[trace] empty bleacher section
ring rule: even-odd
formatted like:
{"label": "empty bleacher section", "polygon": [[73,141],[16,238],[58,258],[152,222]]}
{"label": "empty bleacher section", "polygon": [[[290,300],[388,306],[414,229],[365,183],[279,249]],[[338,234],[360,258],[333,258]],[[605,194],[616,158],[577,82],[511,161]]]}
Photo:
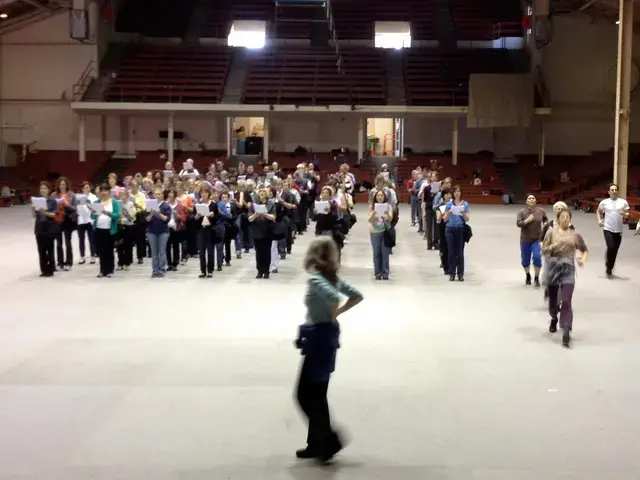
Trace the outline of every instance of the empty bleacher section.
{"label": "empty bleacher section", "polygon": [[520,7],[520,2],[506,2],[499,0],[451,0],[452,11],[458,40],[492,40],[502,37],[509,37],[522,36],[522,13]]}
{"label": "empty bleacher section", "polygon": [[148,37],[175,37],[182,38],[185,34],[191,20],[194,6],[198,0],[128,0],[123,3],[116,22],[116,31],[130,33],[138,33]]}
{"label": "empty bleacher section", "polygon": [[382,54],[379,50],[359,48],[346,48],[342,50],[344,73],[340,74],[337,68],[335,51],[331,49],[290,47],[267,48],[260,51],[252,52],[248,55],[250,64],[244,87],[243,102],[253,104],[288,104],[311,105],[346,104],[372,104],[379,105],[385,103],[386,91]]}
{"label": "empty bleacher section", "polygon": [[405,77],[406,97],[408,105],[461,106],[468,106],[468,87],[470,73],[513,73],[521,71],[526,64],[518,58],[527,54],[523,52],[516,52],[500,49],[479,49],[467,50],[461,49],[449,52],[424,48],[413,48],[405,51]]}
{"label": "empty bleacher section", "polygon": [[221,99],[230,63],[231,50],[225,47],[181,46],[146,46],[129,46],[117,73],[110,81],[106,91],[106,101],[152,102],[219,103]]}

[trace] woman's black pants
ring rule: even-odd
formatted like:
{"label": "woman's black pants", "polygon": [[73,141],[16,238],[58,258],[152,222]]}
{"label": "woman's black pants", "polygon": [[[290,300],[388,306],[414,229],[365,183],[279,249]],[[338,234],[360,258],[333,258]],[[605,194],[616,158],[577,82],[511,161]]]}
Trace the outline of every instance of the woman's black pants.
{"label": "woman's black pants", "polygon": [[256,262],[256,268],[259,274],[269,274],[270,270],[269,271],[271,260],[271,245],[272,241],[270,237],[260,239],[254,239]]}
{"label": "woman's black pants", "polygon": [[177,267],[181,260],[180,255],[180,247],[182,243],[184,237],[182,231],[170,229],[169,239],[168,240],[166,249],[167,261],[167,265],[173,267]]}
{"label": "woman's black pants", "polygon": [[198,246],[199,250],[200,269],[202,274],[211,274],[214,269],[214,253],[215,251],[212,236],[211,227],[202,227],[197,233]]}
{"label": "woman's black pants", "polygon": [[339,443],[338,435],[332,430],[327,396],[329,380],[323,381],[313,381],[309,375],[309,366],[306,356],[303,361],[299,376],[296,392],[296,397],[299,405],[302,411],[308,420],[307,448],[312,451],[321,454],[331,450]]}
{"label": "woman's black pants", "polygon": [[[73,259],[72,234],[75,228],[75,226],[71,220],[65,219],[62,224],[60,233],[56,236],[56,247],[57,263],[59,267],[69,266],[73,266]],[[63,240],[65,245],[63,250]]]}
{"label": "woman's black pants", "polygon": [[133,238],[136,249],[136,258],[141,261],[146,255],[147,251],[146,222],[141,222],[133,225]]}
{"label": "woman's black pants", "polygon": [[119,233],[119,241],[117,246],[118,260],[118,267],[130,266],[133,262],[133,247],[134,233],[137,226],[133,225],[121,225]]}
{"label": "woman's black pants", "polygon": [[112,235],[110,229],[103,229],[97,228],[95,231],[95,240],[100,266],[100,273],[103,275],[110,275],[114,273],[115,266],[114,245],[114,235]]}
{"label": "woman's black pants", "polygon": [[54,236],[46,234],[36,234],[36,238],[39,258],[40,269],[42,274],[50,276],[53,275],[55,268],[54,243]]}

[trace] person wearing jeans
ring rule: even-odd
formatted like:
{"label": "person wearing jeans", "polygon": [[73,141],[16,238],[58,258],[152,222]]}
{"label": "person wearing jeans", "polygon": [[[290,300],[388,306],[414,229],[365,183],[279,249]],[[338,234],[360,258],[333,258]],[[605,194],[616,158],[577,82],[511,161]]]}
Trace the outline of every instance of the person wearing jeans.
{"label": "person wearing jeans", "polygon": [[165,197],[162,187],[157,187],[154,191],[154,197],[158,203],[158,209],[149,213],[147,217],[147,238],[151,249],[152,259],[152,278],[161,278],[165,276],[165,272],[167,265],[167,260],[166,249],[169,236],[169,228],[168,224],[172,214],[171,206],[165,202]]}
{"label": "person wearing jeans", "polygon": [[[378,190],[373,200],[370,205],[369,221],[370,225],[370,236],[373,253],[374,275],[376,280],[388,280],[390,274],[389,261],[390,248],[385,245],[384,238],[385,231],[390,228],[393,218],[393,213],[391,205],[387,201],[387,196],[384,190]],[[381,214],[381,208],[376,209],[376,205],[387,205],[386,212]]]}
{"label": "person wearing jeans", "polygon": [[454,281],[457,273],[458,281],[464,281],[464,257],[465,235],[465,228],[466,224],[469,220],[469,206],[467,202],[462,200],[462,192],[461,187],[457,185],[453,187],[453,198],[446,204],[443,217],[446,221],[445,234],[449,258],[448,264],[450,281]]}
{"label": "person wearing jeans", "polygon": [[618,185],[611,183],[608,190],[610,198],[601,201],[596,212],[599,226],[603,228],[606,247],[605,265],[607,277],[612,277],[619,249],[621,244],[624,225],[624,219],[629,217],[629,212],[630,208],[628,202],[618,196]]}

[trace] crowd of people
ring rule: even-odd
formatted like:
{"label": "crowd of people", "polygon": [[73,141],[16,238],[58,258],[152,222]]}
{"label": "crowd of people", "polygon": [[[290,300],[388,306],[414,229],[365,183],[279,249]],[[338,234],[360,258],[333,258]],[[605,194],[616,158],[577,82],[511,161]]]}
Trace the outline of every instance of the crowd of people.
{"label": "crowd of people", "polygon": [[232,256],[238,259],[253,250],[255,254],[257,277],[267,279],[278,270],[280,262],[290,254],[297,235],[304,235],[311,222],[315,221],[315,234],[332,237],[340,251],[356,218],[352,212],[355,178],[345,163],[322,183],[313,163],[299,164],[293,173],[285,174],[276,163],[263,167],[259,174],[253,165],[240,164],[235,168],[227,168],[222,161],[213,162],[205,173],[200,173],[189,158],[178,172],[170,162],[166,162],[163,169],[120,178],[114,173],[109,174],[105,182],[95,187],[84,181],[80,191],[73,191],[68,179],[60,177],[53,187],[46,182],[40,183],[40,196],[32,200],[41,273],[42,277],[52,277],[56,271],[69,271],[74,264],[73,232],[77,231],[80,258],[77,264],[99,264],[98,278],[110,278],[117,271],[128,271],[133,263],[143,264],[146,258],[151,259],[151,276],[157,278],[162,277],[197,258],[200,264],[200,278],[212,278],[215,271],[231,266]]}

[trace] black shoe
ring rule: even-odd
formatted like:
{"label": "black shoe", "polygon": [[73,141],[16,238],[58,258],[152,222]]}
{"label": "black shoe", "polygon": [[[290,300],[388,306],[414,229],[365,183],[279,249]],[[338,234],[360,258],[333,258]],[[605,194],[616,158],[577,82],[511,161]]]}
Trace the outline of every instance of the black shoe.
{"label": "black shoe", "polygon": [[455,275],[450,275],[449,281],[453,282],[454,280],[455,282]]}
{"label": "black shoe", "polygon": [[237,259],[241,259],[242,257],[242,253],[240,252],[236,252],[236,257]]}
{"label": "black shoe", "polygon": [[117,267],[117,271],[121,271],[125,268],[123,266],[119,265]]}
{"label": "black shoe", "polygon": [[286,253],[289,255],[292,253],[291,249],[288,249]]}
{"label": "black shoe", "polygon": [[222,271],[222,267],[223,266],[219,265],[218,264],[217,271]]}
{"label": "black shoe", "polygon": [[459,274],[458,277],[458,281],[463,282],[464,282],[464,275]]}
{"label": "black shoe", "polygon": [[320,458],[318,457],[322,456],[308,447],[304,449],[300,449],[296,451],[296,458],[303,459],[309,459]]}
{"label": "black shoe", "polygon": [[381,280],[382,278],[382,276],[380,275],[376,275],[375,278],[377,280]]}
{"label": "black shoe", "polygon": [[84,258],[82,259],[78,262],[79,265],[83,265],[87,262],[86,261]]}
{"label": "black shoe", "polygon": [[213,274],[212,276],[212,273],[208,273],[207,276],[207,278],[212,278]]}
{"label": "black shoe", "polygon": [[263,276],[264,279],[268,279],[270,278],[270,274],[269,273],[265,273]]}
{"label": "black shoe", "polygon": [[199,276],[199,278],[206,278],[207,276],[207,274],[205,273],[201,273]]}
{"label": "black shoe", "polygon": [[244,252],[246,254],[248,254],[250,250],[249,249],[245,249]]}
{"label": "black shoe", "polygon": [[557,328],[558,320],[557,318],[555,319],[552,318],[549,325],[549,331],[550,333],[554,333],[557,332]]}
{"label": "black shoe", "polygon": [[225,266],[230,267],[231,265],[231,264],[228,260],[226,263],[225,261]]}
{"label": "black shoe", "polygon": [[256,277],[254,278],[259,279],[263,278],[263,274],[261,273],[257,273]]}
{"label": "black shoe", "polygon": [[320,461],[324,463],[331,461],[335,455],[341,451],[343,447],[342,443],[336,434],[333,439],[319,458]]}
{"label": "black shoe", "polygon": [[566,348],[570,348],[571,339],[570,335],[570,331],[567,329],[565,329],[563,334],[562,341],[562,346]]}
{"label": "black shoe", "polygon": [[542,285],[540,285],[539,277],[536,276],[534,279],[534,286],[538,288]]}
{"label": "black shoe", "polygon": [[280,253],[280,259],[284,260],[285,258],[286,260],[286,253],[282,253],[281,255]]}
{"label": "black shoe", "polygon": [[137,261],[138,264],[141,265],[143,264],[143,259],[141,258],[140,257]]}
{"label": "black shoe", "polygon": [[610,278],[613,276],[612,269],[606,269],[606,275],[609,279]]}
{"label": "black shoe", "polygon": [[527,273],[526,276],[525,284],[527,285],[531,285],[532,283],[531,273]]}
{"label": "black shoe", "polygon": [[272,272],[270,273],[278,273],[278,269],[274,269],[270,271]]}

